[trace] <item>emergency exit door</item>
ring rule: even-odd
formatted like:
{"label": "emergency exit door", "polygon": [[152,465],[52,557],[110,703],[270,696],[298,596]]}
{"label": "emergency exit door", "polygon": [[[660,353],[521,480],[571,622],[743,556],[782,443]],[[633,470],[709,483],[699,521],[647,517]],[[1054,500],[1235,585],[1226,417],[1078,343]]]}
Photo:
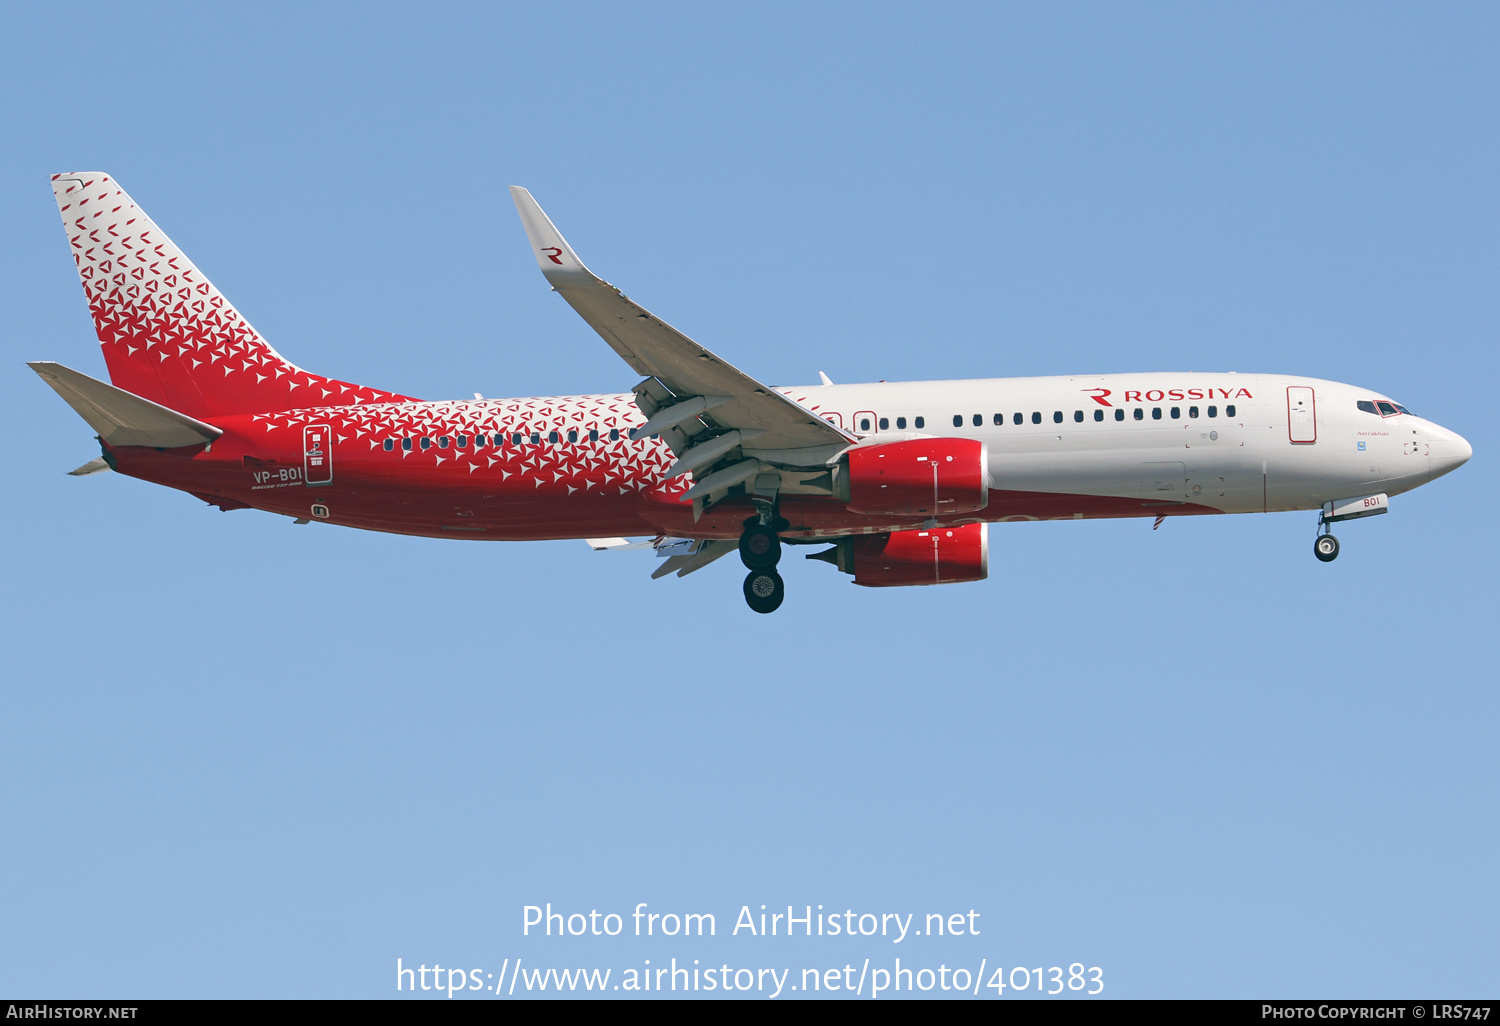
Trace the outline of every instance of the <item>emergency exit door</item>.
{"label": "emergency exit door", "polygon": [[1315,443],[1317,439],[1317,432],[1314,389],[1306,386],[1289,386],[1287,392],[1289,438],[1292,443],[1305,444]]}
{"label": "emergency exit door", "polygon": [[304,478],[307,485],[326,485],[332,482],[333,470],[332,466],[331,433],[328,425],[309,425],[304,428]]}

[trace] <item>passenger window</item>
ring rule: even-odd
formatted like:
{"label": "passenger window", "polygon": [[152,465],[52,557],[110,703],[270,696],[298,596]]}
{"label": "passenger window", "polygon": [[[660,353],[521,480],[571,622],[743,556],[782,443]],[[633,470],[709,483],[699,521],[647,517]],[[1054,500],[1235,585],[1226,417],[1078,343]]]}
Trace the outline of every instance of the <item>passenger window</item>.
{"label": "passenger window", "polygon": [[1144,412],[1143,408],[1138,407],[1134,409],[1134,419],[1139,420],[1143,420]]}
{"label": "passenger window", "polygon": [[1199,408],[1195,406],[1189,408],[1188,415],[1191,418],[1196,419],[1199,415]]}
{"label": "passenger window", "polygon": [[1074,421],[1079,423],[1083,422],[1084,418],[1084,414],[1082,410],[1075,410],[1074,417]]}
{"label": "passenger window", "polygon": [[541,436],[539,432],[531,432],[530,439],[531,444],[540,444]]}
{"label": "passenger window", "polygon": [[917,416],[914,420],[914,425],[916,429],[923,429],[925,425],[925,418],[921,416]]}
{"label": "passenger window", "polygon": [[1170,415],[1172,419],[1180,419],[1181,415],[1181,411],[1179,407],[1175,407],[1170,408]]}
{"label": "passenger window", "polygon": [[618,441],[620,437],[620,433],[618,429],[611,429],[609,432],[609,441]]}
{"label": "passenger window", "polygon": [[906,417],[898,417],[896,423],[898,429],[904,430],[907,426]]}
{"label": "passenger window", "polygon": [[1207,416],[1210,418],[1217,418],[1218,410],[1216,406],[1209,406],[1207,409]]}
{"label": "passenger window", "polygon": [[880,431],[889,430],[889,418],[881,417],[878,422]]}
{"label": "passenger window", "polygon": [[1053,419],[1055,423],[1063,423],[1063,415],[1062,411],[1055,411],[1054,414]]}
{"label": "passenger window", "polygon": [[963,422],[962,415],[953,415],[953,426],[956,428],[961,427]]}
{"label": "passenger window", "polygon": [[1094,410],[1094,420],[1101,423],[1104,419],[1104,412],[1101,408]]}
{"label": "passenger window", "polygon": [[559,431],[553,430],[549,432],[548,437],[549,442],[555,444],[560,441]]}
{"label": "passenger window", "polygon": [[1016,425],[1021,425],[1024,421],[1024,414],[1018,412],[1013,415],[1013,423]]}
{"label": "passenger window", "polygon": [[1377,401],[1376,404],[1382,416],[1393,416],[1399,413],[1394,404],[1386,401]]}
{"label": "passenger window", "polygon": [[599,438],[599,434],[598,429],[590,429],[588,435],[590,442],[598,442]]}
{"label": "passenger window", "polygon": [[1152,409],[1152,417],[1154,420],[1158,420],[1162,419],[1162,412],[1161,408],[1157,407]]}
{"label": "passenger window", "polygon": [[860,419],[859,425],[861,431],[865,431],[867,432],[871,430],[871,422],[868,416]]}
{"label": "passenger window", "polygon": [[523,435],[519,432],[512,433],[512,444],[519,445],[523,443]]}
{"label": "passenger window", "polygon": [[424,450],[431,448],[432,443],[431,439],[425,436],[420,439],[420,447]]}
{"label": "passenger window", "polygon": [[1040,424],[1042,421],[1042,414],[1038,411],[1034,411],[1032,415],[1032,424]]}
{"label": "passenger window", "polygon": [[567,433],[567,439],[569,443],[576,443],[578,440],[578,431],[575,429],[570,429]]}
{"label": "passenger window", "polygon": [[440,436],[439,440],[439,447],[445,449],[449,447],[451,441],[450,437],[445,435],[446,436]]}
{"label": "passenger window", "polygon": [[388,452],[394,450],[394,439],[388,438],[383,441],[383,449]]}
{"label": "passenger window", "polygon": [[1121,408],[1115,410],[1115,421],[1123,421],[1125,418],[1125,410]]}
{"label": "passenger window", "polygon": [[1226,405],[1225,412],[1226,417],[1233,418],[1236,416],[1236,407],[1233,405]]}
{"label": "passenger window", "polygon": [[412,439],[409,437],[403,437],[402,442],[402,447],[404,451],[411,451],[412,447]]}
{"label": "passenger window", "polygon": [[459,448],[467,448],[469,440],[468,436],[464,434],[461,434],[456,437],[456,443]]}
{"label": "passenger window", "polygon": [[1005,419],[1004,414],[1000,413],[993,414],[993,422],[995,426],[1003,426]]}
{"label": "passenger window", "polygon": [[980,427],[983,423],[983,418],[982,414],[974,414],[972,417],[972,423],[974,427]]}

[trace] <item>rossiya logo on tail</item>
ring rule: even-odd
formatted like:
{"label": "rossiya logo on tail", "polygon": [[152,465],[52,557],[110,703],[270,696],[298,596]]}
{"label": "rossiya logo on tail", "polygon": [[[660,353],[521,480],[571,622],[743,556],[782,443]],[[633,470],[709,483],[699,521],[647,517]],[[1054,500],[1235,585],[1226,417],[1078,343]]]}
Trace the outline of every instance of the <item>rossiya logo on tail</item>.
{"label": "rossiya logo on tail", "polygon": [[[1126,390],[1120,398],[1121,403],[1157,402],[1167,400],[1179,400],[1253,399],[1253,395],[1245,387],[1233,390],[1221,388],[1194,388],[1184,389],[1175,389]],[[1113,407],[1108,398],[1113,390],[1101,388],[1081,389],[1100,406]]]}

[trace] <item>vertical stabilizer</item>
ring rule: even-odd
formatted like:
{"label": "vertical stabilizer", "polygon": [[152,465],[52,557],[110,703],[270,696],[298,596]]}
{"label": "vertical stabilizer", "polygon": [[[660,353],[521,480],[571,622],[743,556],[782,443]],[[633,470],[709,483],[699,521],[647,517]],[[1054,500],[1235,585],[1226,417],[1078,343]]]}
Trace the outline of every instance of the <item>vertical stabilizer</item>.
{"label": "vertical stabilizer", "polygon": [[52,184],[113,385],[195,418],[300,408],[401,400],[410,398],[324,377],[300,369],[277,354],[192,263],[109,176],[97,172],[54,174]]}

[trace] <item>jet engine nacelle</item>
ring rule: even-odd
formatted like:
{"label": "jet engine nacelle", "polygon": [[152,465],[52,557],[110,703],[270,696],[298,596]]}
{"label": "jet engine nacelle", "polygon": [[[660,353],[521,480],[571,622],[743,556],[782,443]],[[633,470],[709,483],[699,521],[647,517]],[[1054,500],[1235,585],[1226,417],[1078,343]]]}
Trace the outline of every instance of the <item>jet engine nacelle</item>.
{"label": "jet engine nacelle", "polygon": [[985,580],[988,569],[987,524],[979,523],[947,528],[899,531],[886,534],[862,535],[838,539],[834,548],[810,557],[833,563],[842,571],[853,575],[855,584],[868,587],[885,587],[942,584]]}
{"label": "jet engine nacelle", "polygon": [[988,504],[986,445],[976,439],[942,437],[860,446],[849,451],[840,471],[837,489],[855,513],[879,515],[919,515],[932,518],[979,511]]}

